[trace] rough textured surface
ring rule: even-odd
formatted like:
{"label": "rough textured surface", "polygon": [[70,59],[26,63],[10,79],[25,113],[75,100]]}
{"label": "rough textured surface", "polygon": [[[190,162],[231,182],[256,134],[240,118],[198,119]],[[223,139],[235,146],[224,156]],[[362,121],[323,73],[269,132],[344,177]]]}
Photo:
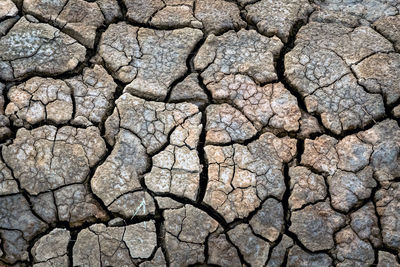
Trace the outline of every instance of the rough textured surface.
{"label": "rough textured surface", "polygon": [[64,73],[73,69],[81,62],[85,59],[86,49],[75,40],[57,29],[47,24],[40,23],[33,19],[30,21],[23,16],[12,28],[6,35],[0,38],[0,78],[6,80],[16,80],[36,74],[53,75]]}
{"label": "rough textured surface", "polygon": [[0,267],[105,266],[173,267],[192,266],[249,267],[400,266],[400,2],[395,0],[107,0],[0,0]]}

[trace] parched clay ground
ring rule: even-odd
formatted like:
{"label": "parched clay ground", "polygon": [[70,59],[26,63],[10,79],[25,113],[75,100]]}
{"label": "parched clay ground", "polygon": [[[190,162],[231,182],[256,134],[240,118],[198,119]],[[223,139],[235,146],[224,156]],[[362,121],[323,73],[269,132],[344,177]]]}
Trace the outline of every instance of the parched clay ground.
{"label": "parched clay ground", "polygon": [[67,266],[269,266],[368,266],[393,267],[400,265],[400,0],[73,0],[0,0],[0,266],[62,267]]}

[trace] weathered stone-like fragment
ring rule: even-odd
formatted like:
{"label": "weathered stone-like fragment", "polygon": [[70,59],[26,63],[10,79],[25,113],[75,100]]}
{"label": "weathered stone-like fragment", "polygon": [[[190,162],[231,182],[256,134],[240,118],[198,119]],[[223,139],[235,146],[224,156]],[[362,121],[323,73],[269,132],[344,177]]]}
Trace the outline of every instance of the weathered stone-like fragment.
{"label": "weathered stone-like fragment", "polygon": [[208,254],[209,256],[207,264],[213,264],[221,266],[227,266],[238,267],[242,266],[236,248],[227,240],[226,235],[222,231],[221,227],[219,230],[211,234],[208,240]]}
{"label": "weathered stone-like fragment", "polygon": [[236,74],[241,74],[249,76],[258,83],[269,82],[278,79],[274,65],[283,45],[279,38],[275,37],[270,38],[260,35],[254,30],[242,30],[238,32],[230,31],[220,36],[216,36],[212,34],[208,36],[204,44],[199,50],[194,60],[194,66],[196,70],[202,71],[201,75],[206,85],[212,82],[217,84],[225,75]]}
{"label": "weathered stone-like fragment", "polygon": [[28,250],[29,242],[38,234],[46,230],[47,225],[36,217],[30,210],[29,204],[21,194],[16,194],[16,195],[0,197],[0,234],[2,241],[2,246],[3,254],[1,259],[6,262],[12,264],[18,261],[25,261],[29,260]]}
{"label": "weathered stone-like fragment", "polygon": [[384,98],[389,105],[395,103],[400,97],[400,90],[399,86],[400,82],[400,54],[396,53],[377,53],[365,59],[352,67],[358,79],[359,83],[365,87],[370,93],[379,93],[384,96]]}
{"label": "weathered stone-like fragment", "polygon": [[311,254],[305,251],[298,246],[296,245],[291,248],[289,252],[287,266],[294,267],[328,267],[332,266],[332,260],[327,254],[323,253],[315,253]]}
{"label": "weathered stone-like fragment", "polygon": [[368,130],[357,134],[357,137],[364,142],[373,146],[373,151],[369,161],[374,170],[374,176],[377,180],[382,181],[391,180],[400,176],[400,159],[399,155],[400,147],[400,128],[396,121],[392,120],[386,120],[376,124],[375,126]]}
{"label": "weathered stone-like fragment", "polygon": [[99,54],[103,59],[115,78],[120,80],[125,83],[131,83],[123,90],[135,95],[156,100],[162,100],[166,97],[170,86],[175,80],[184,75],[187,69],[186,60],[189,54],[194,48],[196,44],[203,36],[202,31],[188,28],[172,30],[156,30],[134,27],[123,22],[116,24],[112,24],[102,36],[99,46]]}
{"label": "weathered stone-like fragment", "polygon": [[380,217],[380,220],[382,232],[383,243],[391,248],[395,249],[400,254],[400,226],[399,222],[400,214],[400,183],[392,183],[377,191],[375,195],[376,208],[377,212]]}
{"label": "weathered stone-like fragment", "polygon": [[104,24],[105,19],[100,8],[96,2],[89,2],[82,0],[60,0],[56,1],[38,0],[25,0],[24,3],[23,8],[26,13],[31,14],[47,21],[49,21],[62,29],[62,31],[68,34],[89,48],[93,49],[96,35],[96,31],[100,26]]}
{"label": "weathered stone-like fragment", "polygon": [[204,253],[205,247],[204,243],[209,234],[217,230],[218,226],[218,222],[211,218],[207,213],[187,204],[183,207],[178,209],[169,209],[164,211],[165,224],[166,235],[165,240],[171,266],[186,266],[192,264],[204,262],[205,258]]}
{"label": "weathered stone-like fragment", "polygon": [[75,117],[73,123],[86,125],[90,125],[93,123],[100,123],[104,118],[108,110],[112,107],[112,103],[117,85],[112,78],[103,67],[96,65],[92,68],[86,68],[83,70],[83,74],[70,79],[65,80],[68,85],[70,86],[73,91],[74,102],[75,106]]}
{"label": "weathered stone-like fragment", "polygon": [[35,264],[33,266],[37,267],[54,266],[67,266],[69,263],[67,252],[67,248],[70,241],[71,236],[69,231],[65,229],[57,228],[46,235],[40,238],[34,245],[31,250]]}
{"label": "weathered stone-like fragment", "polygon": [[194,16],[201,21],[205,31],[207,34],[211,33],[215,34],[219,34],[227,30],[237,30],[243,28],[247,25],[241,18],[239,9],[235,3],[222,0],[196,0],[196,4],[194,12]]}
{"label": "weathered stone-like fragment", "polygon": [[305,247],[314,252],[333,248],[334,246],[333,233],[343,225],[345,221],[345,217],[341,214],[332,210],[328,202],[321,202],[316,204],[308,206],[301,210],[295,211],[292,213],[290,230],[296,234]]}
{"label": "weathered stone-like fragment", "polygon": [[400,33],[398,29],[400,28],[400,15],[395,15],[397,16],[386,16],[382,17],[376,21],[373,25],[375,29],[389,40],[394,43],[394,47],[398,53],[400,50]]}
{"label": "weathered stone-like fragment", "polygon": [[[143,146],[140,141],[140,139],[129,131],[124,129],[120,129],[115,141],[116,142],[112,151],[103,164],[98,167],[91,181],[91,186],[94,194],[98,196],[107,207],[122,195],[128,192],[140,189],[141,187],[139,179],[139,175],[143,174],[149,165],[149,159]],[[115,203],[114,208],[117,208]]]}
{"label": "weathered stone-like fragment", "polygon": [[224,144],[234,142],[242,142],[246,140],[251,138],[256,135],[257,131],[251,122],[238,110],[228,104],[222,104],[218,105],[209,105],[206,110],[207,123],[206,126],[206,144]]}
{"label": "weathered stone-like fragment", "polygon": [[314,140],[310,139],[306,139],[304,143],[304,152],[301,158],[301,164],[311,167],[319,172],[322,172],[333,175],[335,173],[339,159],[335,146],[339,142],[334,138],[326,135],[322,135]]}
{"label": "weathered stone-like fragment", "polygon": [[8,92],[8,97],[10,101],[6,108],[5,113],[12,120],[14,125],[18,127],[33,125],[38,123],[47,121],[59,124],[67,123],[72,117],[73,109],[73,103],[71,95],[71,89],[64,81],[48,78],[34,77],[23,83],[10,88]]}
{"label": "weathered stone-like fragment", "polygon": [[200,107],[204,105],[208,102],[208,98],[206,94],[200,86],[199,84],[198,75],[193,73],[188,76],[181,82],[176,85],[172,90],[169,101],[175,102],[173,101],[189,102],[195,104]]}
{"label": "weathered stone-like fragment", "polygon": [[109,144],[114,145],[116,137],[121,128],[130,131],[140,139],[142,144],[146,149],[147,153],[152,154],[156,153],[168,140],[168,136],[172,130],[182,123],[189,117],[199,112],[197,106],[189,103],[166,104],[161,102],[156,102],[148,101],[133,96],[129,94],[125,93],[116,102],[116,107],[112,115],[106,120],[106,132],[105,136]]}
{"label": "weathered stone-like fragment", "polygon": [[262,205],[261,209],[252,217],[249,223],[252,228],[254,233],[262,236],[272,242],[276,241],[276,240],[283,230],[284,226],[284,211],[281,203],[274,199],[270,198],[265,201]]}
{"label": "weathered stone-like fragment", "polygon": [[97,128],[93,127],[82,129],[66,126],[59,129],[53,126],[44,126],[31,130],[19,129],[17,135],[12,144],[3,147],[2,154],[6,163],[13,171],[15,178],[19,180],[21,186],[31,194],[35,195],[49,190],[53,190],[65,185],[83,182],[87,177],[91,168],[102,158],[106,151],[105,141],[100,137],[100,133]]}
{"label": "weathered stone-like fragment", "polygon": [[104,221],[108,219],[108,215],[101,207],[98,202],[94,199],[92,194],[89,191],[87,187],[82,184],[73,184],[61,188],[55,191],[54,194],[55,204],[57,207],[58,220],[68,222],[72,226],[79,226],[87,222]]}
{"label": "weathered stone-like fragment", "polygon": [[236,218],[244,218],[248,216],[250,212],[256,209],[265,198],[272,196],[281,199],[285,189],[283,173],[283,163],[290,161],[296,155],[296,140],[288,138],[278,138],[270,133],[265,133],[257,140],[251,143],[247,146],[236,144],[229,146],[222,147],[216,146],[206,146],[205,149],[208,166],[208,182],[204,202],[212,207],[217,211],[229,222],[233,221]]}
{"label": "weathered stone-like fragment", "polygon": [[311,171],[305,167],[297,166],[289,169],[290,182],[290,187],[291,193],[289,199],[289,207],[294,210],[302,208],[305,204],[311,204],[325,199],[327,194],[326,186],[325,184],[324,177],[316,174]]}
{"label": "weathered stone-like fragment", "polygon": [[286,0],[282,1],[266,0],[262,0],[252,4],[246,5],[247,17],[251,22],[255,24],[260,32],[265,35],[270,36],[276,35],[286,43],[296,23],[300,22],[306,22],[309,14],[314,10],[307,0],[294,1]]}
{"label": "weathered stone-like fragment", "polygon": [[384,251],[379,251],[378,255],[379,259],[378,262],[377,267],[399,267],[400,265],[396,259],[396,256],[388,252]]}
{"label": "weathered stone-like fragment", "polygon": [[371,167],[367,167],[362,170],[356,173],[348,172],[340,170],[337,170],[333,176],[329,176],[327,180],[331,197],[331,202],[332,206],[336,209],[344,212],[348,212],[352,208],[366,199],[370,197],[372,189],[378,185],[373,177],[373,171]]}
{"label": "weathered stone-like fragment", "polygon": [[364,240],[368,240],[376,247],[380,246],[382,242],[381,235],[378,223],[378,219],[375,213],[375,208],[373,202],[369,202],[358,210],[354,212],[350,215],[351,219],[350,225],[353,230],[358,236],[360,238]]}
{"label": "weathered stone-like fragment", "polygon": [[73,248],[73,266],[134,266],[139,259],[149,259],[157,245],[156,232],[154,221],[147,221],[122,227],[107,227],[102,224],[96,224],[79,232],[76,242]]}
{"label": "weathered stone-like fragment", "polygon": [[290,83],[304,98],[308,112],[320,114],[323,125],[336,134],[340,134],[344,131],[365,127],[366,125],[383,116],[385,112],[381,96],[365,91],[363,87],[359,86],[357,79],[350,70],[351,66],[368,57],[379,52],[390,52],[394,50],[391,43],[369,27],[364,26],[356,27],[355,29],[338,24],[312,22],[301,28],[297,36],[294,49],[285,55],[285,75]]}
{"label": "weathered stone-like fragment", "polygon": [[164,150],[152,157],[153,162],[151,171],[144,177],[147,188],[155,192],[160,193],[168,192],[177,195],[195,200],[198,192],[200,176],[202,169],[197,151],[197,147],[202,128],[201,121],[201,114],[199,113],[187,119],[172,132],[170,138],[170,144]]}
{"label": "weathered stone-like fragment", "polygon": [[264,266],[268,258],[269,250],[270,246],[269,243],[258,237],[253,234],[249,225],[245,224],[240,224],[232,229],[228,231],[229,238],[238,248],[246,261],[252,266]]}
{"label": "weathered stone-like fragment", "polygon": [[285,258],[285,255],[287,255],[287,250],[294,244],[292,239],[286,235],[283,235],[283,236],[280,242],[277,246],[273,248],[270,258],[266,266],[269,267],[277,267],[282,266],[283,263]]}
{"label": "weathered stone-like fragment", "polygon": [[286,131],[297,131],[299,127],[299,120],[301,116],[300,110],[297,103],[297,99],[280,83],[268,84],[262,87],[258,85],[250,77],[239,74],[227,76],[217,83],[210,83],[207,87],[211,92],[214,99],[219,102],[227,102],[231,104],[242,111],[245,116],[250,120],[258,130],[267,125],[274,128],[282,129]]}
{"label": "weathered stone-like fragment", "polygon": [[52,75],[57,75],[72,70],[81,62],[85,59],[86,49],[72,38],[53,27],[47,24],[37,22],[32,18],[30,22],[26,17],[22,17],[12,28],[7,35],[0,38],[0,78],[4,80],[18,80],[35,74]]}
{"label": "weathered stone-like fragment", "polygon": [[335,254],[336,258],[339,262],[336,266],[370,266],[374,261],[374,251],[370,243],[364,241],[360,239],[357,235],[350,227],[346,227],[336,234],[335,239],[337,244],[335,248]]}

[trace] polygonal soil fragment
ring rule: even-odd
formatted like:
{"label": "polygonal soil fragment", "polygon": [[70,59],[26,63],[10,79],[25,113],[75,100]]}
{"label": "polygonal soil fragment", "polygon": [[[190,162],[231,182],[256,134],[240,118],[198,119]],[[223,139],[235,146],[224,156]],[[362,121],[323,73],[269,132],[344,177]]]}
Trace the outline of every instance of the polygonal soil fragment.
{"label": "polygonal soil fragment", "polygon": [[143,177],[148,189],[158,193],[163,193],[167,192],[194,200],[196,199],[199,187],[200,173],[202,169],[197,151],[197,147],[202,127],[201,122],[201,113],[188,118],[180,125],[176,127],[170,136],[169,144],[164,150],[152,157],[153,162],[151,171]]}
{"label": "polygonal soil fragment", "polygon": [[239,8],[233,3],[222,0],[168,0],[164,1],[158,0],[153,1],[139,0],[124,0],[127,10],[127,18],[132,21],[140,23],[147,23],[153,26],[161,28],[173,28],[186,27],[201,28],[207,33],[212,33],[216,34],[231,29],[238,29],[246,26],[246,24],[241,18]]}
{"label": "polygonal soil fragment", "polygon": [[146,221],[139,223],[122,227],[107,227],[102,224],[96,224],[79,232],[76,242],[73,248],[73,266],[136,266],[142,261],[150,258],[157,245],[156,232],[154,221]]}
{"label": "polygonal soil fragment", "polygon": [[[152,200],[145,196],[141,199],[135,194],[124,195],[123,199],[117,200],[120,196],[129,192],[132,193],[141,189],[140,178],[148,168],[150,161],[148,154],[153,155],[153,168],[145,177],[145,181],[148,188],[157,192],[169,192],[195,199],[197,194],[199,175],[201,170],[196,149],[201,129],[200,120],[200,114],[194,115],[199,111],[195,105],[187,103],[177,104],[169,104],[147,101],[124,93],[116,102],[117,106],[113,114],[106,122],[106,136],[109,142],[114,145],[113,151],[103,164],[98,167],[91,181],[93,192],[112,210],[127,216],[132,216],[143,198],[147,204],[142,210],[152,211]],[[123,211],[127,204],[131,207],[130,211]],[[169,145],[163,148],[168,141]]]}
{"label": "polygonal soil fragment", "polygon": [[174,102],[184,102],[182,101],[189,102],[195,104],[200,107],[205,105],[208,101],[208,97],[199,84],[198,75],[193,73],[188,76],[181,82],[179,83],[172,89],[169,101]]}
{"label": "polygonal soil fragment", "polygon": [[257,140],[251,143],[247,146],[237,144],[222,147],[216,146],[206,146],[205,149],[207,161],[209,165],[208,170],[208,182],[204,202],[212,207],[222,215],[228,223],[237,218],[245,218],[262,203],[261,202],[269,196],[273,196],[280,199],[282,198],[285,188],[283,172],[283,163],[290,161],[296,155],[296,140],[287,138],[278,138],[270,133],[265,133]]}
{"label": "polygonal soil fragment", "polygon": [[241,74],[249,76],[258,83],[269,82],[278,79],[275,68],[275,62],[283,45],[281,41],[276,37],[269,38],[259,34],[254,30],[242,30],[238,32],[230,31],[220,36],[216,36],[212,34],[208,36],[205,42],[194,59],[194,66],[196,70],[202,71],[201,75],[206,85],[219,82],[225,75],[234,74]]}
{"label": "polygonal soil fragment", "polygon": [[314,252],[317,251],[330,249],[334,247],[333,233],[343,225],[345,221],[345,216],[331,209],[329,202],[321,202],[316,204],[307,206],[304,209],[292,212],[290,231],[294,232],[305,247]]}
{"label": "polygonal soil fragment", "polygon": [[143,191],[134,191],[136,192],[131,192],[124,194],[119,197],[108,206],[108,208],[111,212],[121,214],[125,218],[131,219],[137,216],[142,216],[150,214],[154,214],[155,210],[155,206],[153,198],[147,192]]}
{"label": "polygonal soil fragment", "polygon": [[387,185],[386,185],[381,189],[377,191],[375,195],[376,209],[379,216],[382,230],[383,243],[393,249],[400,253],[400,226],[399,222],[400,214],[400,183],[392,183]]}
{"label": "polygonal soil fragment", "polygon": [[91,181],[91,186],[94,194],[98,196],[107,207],[123,194],[140,189],[141,187],[139,179],[139,175],[144,173],[149,163],[149,159],[143,146],[139,138],[131,132],[124,129],[120,129],[118,134],[115,139],[115,144],[111,153],[107,158],[104,163],[98,167]]}
{"label": "polygonal soil fragment", "polygon": [[191,264],[204,262],[205,258],[204,254],[205,246],[204,244],[209,234],[217,230],[218,223],[206,213],[188,204],[181,208],[164,210],[164,216],[165,220],[164,224],[166,233],[165,239],[167,252],[169,256],[170,266],[187,266]]}
{"label": "polygonal soil fragment", "polygon": [[269,36],[277,35],[282,41],[286,43],[296,23],[303,22],[306,22],[308,15],[314,10],[307,0],[293,1],[287,1],[262,0],[252,4],[246,5],[247,15],[247,19],[254,23],[262,34]]}
{"label": "polygonal soil fragment", "polygon": [[335,146],[338,142],[336,139],[327,135],[322,135],[314,140],[310,139],[306,139],[304,143],[304,152],[301,157],[301,164],[311,167],[319,172],[326,173],[332,175],[335,173],[339,159]]}
{"label": "polygonal soil fragment", "polygon": [[224,144],[234,142],[242,142],[256,135],[257,131],[251,122],[238,110],[228,104],[223,104],[219,105],[209,105],[206,110],[206,116],[207,120],[206,129],[207,132],[206,137],[206,144]]}
{"label": "polygonal soil fragment", "polygon": [[29,260],[27,251],[29,244],[28,242],[34,238],[38,234],[46,230],[47,225],[37,218],[31,211],[28,203],[21,193],[10,196],[0,197],[0,234],[2,241],[2,249],[4,254],[1,257],[2,261],[12,264],[18,261],[24,261]]}
{"label": "polygonal soil fragment", "polygon": [[326,0],[318,0],[313,2],[319,6],[320,9],[328,12],[337,13],[341,13],[348,17],[352,17],[360,21],[365,20],[369,22],[373,22],[382,16],[389,16],[399,14],[400,6],[399,1],[387,0],[358,1],[348,1]]}
{"label": "polygonal soil fragment", "polygon": [[11,102],[6,106],[5,114],[10,117],[16,127],[33,125],[44,121],[48,121],[59,124],[67,123],[72,118],[73,108],[73,102],[71,96],[71,89],[64,81],[48,78],[34,77],[25,82],[10,88],[7,95]]}
{"label": "polygonal soil fragment", "polygon": [[400,55],[396,53],[378,53],[369,57],[352,67],[358,79],[360,84],[364,86],[370,93],[379,93],[383,95],[388,105],[392,104],[400,98]]}
{"label": "polygonal soil fragment", "polygon": [[12,17],[17,15],[18,11],[18,10],[15,4],[10,0],[3,0],[0,4],[0,20],[3,20],[8,17]]}
{"label": "polygonal soil fragment", "polygon": [[305,204],[311,204],[325,199],[327,195],[326,185],[325,184],[324,177],[316,174],[304,167],[299,166],[297,167],[293,167],[289,169],[290,182],[290,187],[291,193],[289,199],[289,207],[294,210],[302,208]]}
{"label": "polygonal soil fragment", "polygon": [[[173,1],[153,0],[154,1],[140,0],[122,0],[125,5],[127,9],[127,11],[126,15],[129,20],[140,23],[147,23],[152,16],[159,10],[166,6],[166,2],[173,2]],[[176,2],[184,2],[182,1],[175,1]],[[191,2],[193,1],[188,1]]]}
{"label": "polygonal soil fragment", "polygon": [[58,221],[65,222],[74,227],[82,225],[84,223],[99,221],[104,221],[108,219],[108,217],[106,213],[99,204],[93,197],[86,185],[82,184],[71,184],[63,187],[52,192],[46,192],[30,198],[33,210],[44,220],[48,223],[55,223]]}
{"label": "polygonal soil fragment", "polygon": [[195,5],[194,16],[201,21],[205,31],[208,34],[212,33],[215,34],[219,34],[225,31],[230,29],[239,30],[240,28],[244,28],[247,24],[241,19],[240,15],[240,11],[236,4],[234,3],[222,0],[196,0]]}
{"label": "polygonal soil fragment", "polygon": [[92,68],[85,68],[82,75],[77,76],[70,79],[66,79],[65,82],[70,86],[73,91],[74,102],[75,106],[75,115],[73,123],[76,124],[90,125],[93,123],[100,123],[103,119],[107,112],[112,106],[112,102],[117,85],[112,78],[103,67],[96,65]]}
{"label": "polygonal soil fragment", "polygon": [[107,66],[111,71],[114,77],[125,83],[130,83],[124,90],[124,92],[129,92],[136,95],[157,100],[161,100],[165,98],[171,84],[185,73],[187,69],[186,60],[190,53],[194,48],[196,44],[203,36],[202,31],[188,28],[166,31],[161,31],[131,26],[125,23],[120,23],[111,25],[102,36],[100,43],[99,55],[103,58]]}
{"label": "polygonal soil fragment", "polygon": [[73,69],[81,62],[85,59],[86,49],[76,41],[67,35],[61,32],[57,29],[47,24],[39,23],[30,17],[31,22],[24,16],[14,25],[7,35],[0,38],[0,78],[6,80],[16,80],[36,74],[55,75],[69,71]]}
{"label": "polygonal soil fragment", "polygon": [[383,101],[380,95],[368,93],[360,86],[349,68],[365,58],[378,52],[389,52],[394,50],[392,44],[369,27],[362,26],[354,29],[335,24],[325,24],[312,22],[302,28],[297,36],[294,49],[285,56],[285,76],[291,84],[304,98],[308,112],[320,114],[323,125],[336,134],[340,134],[344,131],[364,127],[375,119],[382,117],[384,113]]}
{"label": "polygonal soil fragment", "polygon": [[9,29],[15,24],[19,17],[18,14],[18,9],[12,0],[3,0],[0,4],[0,37],[6,34]]}
{"label": "polygonal soil fragment", "polygon": [[291,248],[289,252],[287,266],[294,267],[327,267],[332,266],[332,260],[327,254],[323,253],[314,253],[312,254],[305,251],[298,246],[296,245]]}
{"label": "polygonal soil fragment", "polygon": [[228,231],[229,237],[232,241],[238,248],[242,254],[245,260],[252,266],[264,266],[268,258],[269,250],[270,246],[269,243],[258,237],[254,235],[249,225],[245,224],[240,224],[232,229]]}
{"label": "polygonal soil fragment", "polygon": [[377,20],[373,25],[374,28],[380,33],[393,43],[396,50],[398,53],[400,50],[400,33],[398,29],[400,28],[400,15],[396,15],[398,16],[391,16],[383,17]]}
{"label": "polygonal soil fragment", "polygon": [[103,24],[105,19],[99,6],[96,2],[87,2],[83,0],[61,0],[57,1],[35,0],[25,0],[24,3],[23,8],[26,13],[34,15],[41,19],[51,22],[62,29],[62,31],[68,34],[89,48],[93,48],[96,35],[96,30]]}
{"label": "polygonal soil fragment", "polygon": [[344,212],[348,212],[352,207],[361,202],[361,201],[370,197],[372,189],[377,186],[377,184],[373,177],[373,172],[372,168],[368,167],[356,173],[348,172],[340,170],[336,171],[334,175],[327,178],[329,186],[329,190],[331,195],[331,202],[332,206],[336,209]]}
{"label": "polygonal soil fragment", "polygon": [[83,71],[83,76],[77,76],[64,81],[48,78],[34,77],[25,82],[11,88],[8,92],[8,97],[10,101],[6,108],[5,114],[10,117],[14,125],[18,127],[24,126],[28,127],[39,123],[48,121],[57,124],[64,124],[72,119],[73,112],[75,109],[73,124],[88,126],[101,121],[110,107],[114,92],[117,86],[113,81],[112,77],[99,65],[95,65],[94,68],[85,68]]}
{"label": "polygonal soil fragment", "polygon": [[121,96],[116,102],[116,107],[112,115],[106,120],[106,140],[112,145],[114,145],[116,136],[121,128],[130,131],[140,139],[142,144],[146,149],[148,154],[154,154],[167,143],[169,134],[179,125],[183,123],[185,120],[198,112],[197,106],[187,103],[167,104],[160,102],[147,101],[143,99],[138,98],[126,93]]}
{"label": "polygonal soil fragment", "polygon": [[267,239],[271,242],[275,241],[283,230],[284,226],[284,212],[282,204],[276,200],[271,198],[265,201],[262,205],[261,209],[252,217],[249,223],[253,230],[255,234],[257,234]]}
{"label": "polygonal soil fragment", "polygon": [[366,242],[360,239],[357,235],[350,227],[346,227],[336,234],[335,239],[337,244],[335,248],[335,256],[338,261],[337,266],[371,266],[374,261],[374,252],[373,248],[369,242]]}
{"label": "polygonal soil fragment", "polygon": [[365,240],[369,240],[374,247],[380,246],[382,242],[381,235],[378,223],[378,219],[376,214],[374,204],[371,202],[369,202],[358,210],[354,212],[350,215],[351,219],[350,226],[360,239]]}
{"label": "polygonal soil fragment", "polygon": [[[165,5],[160,8],[154,13],[150,16],[143,18],[151,25],[162,28],[173,28],[186,27],[203,28],[202,23],[193,15],[194,9],[194,0],[169,0],[163,1]],[[141,9],[132,8],[128,9],[128,14],[135,12],[134,18],[137,18],[141,16]],[[145,5],[149,7],[155,4],[151,2],[158,2],[156,1],[134,1],[126,1],[131,3],[138,2],[142,2],[139,4]],[[130,18],[128,15],[128,19]]]}
{"label": "polygonal soil fragment", "polygon": [[58,129],[53,126],[43,126],[30,131],[23,129],[18,130],[17,135],[12,144],[4,147],[2,152],[4,159],[7,164],[13,171],[15,178],[19,180],[21,186],[31,194],[36,195],[41,192],[56,189],[64,185],[82,182],[86,179],[91,167],[93,167],[102,157],[106,151],[105,143],[101,137],[97,128],[91,127],[84,129],[79,129],[68,126]]}
{"label": "polygonal soil fragment", "polygon": [[378,258],[379,256],[377,267],[399,267],[400,265],[397,260],[395,255],[385,251],[379,251]]}
{"label": "polygonal soil fragment", "polygon": [[6,195],[17,193],[19,192],[17,181],[15,180],[11,171],[1,159],[0,160],[0,194],[1,196]]}
{"label": "polygonal soil fragment", "polygon": [[286,131],[296,131],[299,127],[299,121],[301,114],[297,103],[297,99],[280,83],[272,84],[268,84],[262,87],[256,84],[254,80],[247,76],[239,74],[226,76],[217,83],[211,83],[206,86],[211,92],[213,98],[219,102],[227,102],[231,104],[235,107],[241,110],[246,117],[253,122],[254,126],[259,130],[263,127],[268,125],[274,128],[283,129]]}
{"label": "polygonal soil fragment", "polygon": [[58,266],[68,266],[69,260],[67,253],[67,248],[70,241],[71,236],[69,231],[65,229],[56,228],[46,235],[37,240],[31,250],[33,257],[35,267]]}
{"label": "polygonal soil fragment", "polygon": [[219,228],[218,230],[210,235],[208,239],[208,254],[209,256],[207,264],[213,264],[221,266],[227,266],[238,267],[242,266],[238,253],[236,249],[227,239],[226,234],[222,233],[222,228]]}
{"label": "polygonal soil fragment", "polygon": [[283,262],[284,264],[285,257],[287,254],[287,250],[294,244],[292,239],[286,235],[283,235],[282,239],[281,240],[278,245],[277,245],[272,249],[270,257],[267,264],[265,265],[268,267],[277,267],[282,266]]}
{"label": "polygonal soil fragment", "polygon": [[372,154],[369,159],[370,164],[374,170],[374,177],[380,181],[392,180],[400,176],[400,159],[399,155],[400,147],[400,128],[396,121],[392,120],[386,120],[375,125],[375,126],[368,130],[357,134],[358,138],[364,142],[373,146],[372,150]]}

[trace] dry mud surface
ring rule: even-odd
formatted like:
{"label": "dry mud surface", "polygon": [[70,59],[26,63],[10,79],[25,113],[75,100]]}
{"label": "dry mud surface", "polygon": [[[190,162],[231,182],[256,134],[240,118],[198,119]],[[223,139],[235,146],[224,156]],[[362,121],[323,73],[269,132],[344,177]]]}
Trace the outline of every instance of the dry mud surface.
{"label": "dry mud surface", "polygon": [[78,0],[0,0],[0,266],[62,267],[67,266],[266,266],[369,266],[400,267],[400,0]]}

